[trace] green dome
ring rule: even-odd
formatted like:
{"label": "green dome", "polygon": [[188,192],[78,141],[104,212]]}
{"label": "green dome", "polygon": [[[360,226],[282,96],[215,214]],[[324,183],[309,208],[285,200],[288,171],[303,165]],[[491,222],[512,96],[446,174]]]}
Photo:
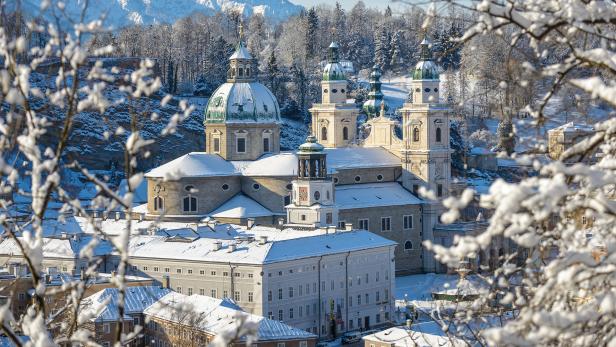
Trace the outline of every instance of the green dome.
{"label": "green dome", "polygon": [[275,97],[267,87],[260,83],[256,82],[228,82],[221,85],[212,95],[208,102],[205,114],[205,123],[279,123],[281,119],[279,106]]}
{"label": "green dome", "polygon": [[412,76],[414,80],[439,80],[439,74],[437,65],[431,60],[427,60],[425,61],[419,61],[415,67]]}
{"label": "green dome", "polygon": [[346,80],[346,75],[345,77],[344,71],[340,63],[336,62],[334,63],[329,63],[325,66],[322,79],[325,81]]}
{"label": "green dome", "polygon": [[299,146],[299,152],[297,153],[316,153],[323,152],[324,148],[324,146],[318,143],[316,137],[313,135],[309,135],[306,140],[306,142]]}

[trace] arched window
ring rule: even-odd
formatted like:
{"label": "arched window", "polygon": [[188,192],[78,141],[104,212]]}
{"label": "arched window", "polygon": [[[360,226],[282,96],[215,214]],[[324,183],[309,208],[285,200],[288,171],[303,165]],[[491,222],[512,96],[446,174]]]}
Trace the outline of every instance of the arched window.
{"label": "arched window", "polygon": [[186,212],[196,212],[197,210],[197,198],[192,196],[187,196],[183,198],[183,211]]}
{"label": "arched window", "polygon": [[439,127],[437,128],[436,129],[436,142],[441,142],[441,128]]}
{"label": "arched window", "polygon": [[407,250],[412,250],[413,246],[412,248],[412,242],[410,241],[406,241],[404,245],[404,249]]}
{"label": "arched window", "polygon": [[154,197],[154,211],[159,211],[164,209],[164,201],[162,197],[158,196]]}
{"label": "arched window", "polygon": [[250,69],[248,68],[246,68],[246,77],[249,77],[250,75]]}
{"label": "arched window", "polygon": [[320,193],[319,191],[315,191],[314,194],[314,199],[318,201],[319,199],[320,201]]}
{"label": "arched window", "polygon": [[239,77],[243,77],[244,73],[244,69],[243,68],[238,68],[239,76]]}
{"label": "arched window", "polygon": [[414,142],[418,142],[419,140],[419,130],[416,126],[413,130],[413,140]]}
{"label": "arched window", "polygon": [[326,141],[327,139],[327,129],[326,127],[322,127],[321,132],[321,140],[322,140]]}
{"label": "arched window", "polygon": [[349,138],[348,129],[349,128],[345,126],[344,128],[343,126],[343,140],[348,140]]}

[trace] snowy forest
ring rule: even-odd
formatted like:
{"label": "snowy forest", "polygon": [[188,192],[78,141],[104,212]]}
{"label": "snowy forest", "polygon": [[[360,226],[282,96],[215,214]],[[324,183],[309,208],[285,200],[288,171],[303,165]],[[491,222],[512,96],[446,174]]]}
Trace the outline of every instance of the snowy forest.
{"label": "snowy forest", "polygon": [[[467,207],[482,208],[474,222],[486,224],[480,232],[453,236],[451,245],[425,239],[421,245],[463,281],[468,265],[490,250],[491,243],[507,241],[513,245],[511,253],[497,254],[498,260],[476,274],[486,286],[478,293],[444,292],[450,299],[446,308],[436,305],[423,315],[436,325],[443,346],[616,346],[616,84],[616,3],[581,0],[434,1],[424,5],[402,2],[402,10],[373,9],[361,1],[348,10],[338,4],[316,5],[278,22],[257,14],[245,18],[232,10],[209,16],[195,14],[174,23],[107,28],[104,21],[70,17],[61,1],[40,1],[41,15],[23,12],[15,3],[0,0],[0,246],[8,254],[2,286],[6,293],[0,300],[0,346],[125,346],[143,338],[144,329],[157,330],[156,324],[127,317],[132,304],[129,246],[133,237],[159,231],[156,217],[148,230],[134,227],[144,217],[135,210],[146,171],[172,156],[203,149],[203,115],[190,100],[209,96],[227,77],[228,59],[243,32],[249,50],[258,64],[259,78],[278,98],[284,117],[294,122],[282,124],[283,135],[306,139],[310,107],[319,101],[322,66],[330,41],[339,42],[342,58],[355,64],[348,97],[359,104],[367,98],[367,76],[375,64],[383,68],[383,82],[406,77],[419,59],[419,43],[428,36],[441,71],[441,101],[451,105],[451,167],[460,191],[440,200],[432,191],[421,188],[416,197],[444,207],[437,220],[442,229],[462,219]],[[113,325],[95,325],[96,310],[88,308],[87,291],[104,274],[117,295],[104,301],[112,306]],[[212,346],[251,345],[258,338],[259,326],[238,316],[225,331],[206,342]],[[46,237],[51,230],[55,240],[66,240],[73,259],[82,263],[81,269],[53,287],[46,255],[69,252]],[[546,129],[574,121],[588,133],[553,158],[547,155]],[[464,158],[475,148],[486,148],[516,175],[469,170]],[[64,221],[79,216],[88,236],[69,236]],[[176,315],[196,326],[201,323],[188,314],[194,306],[181,304]],[[100,268],[110,254],[118,259],[112,272]],[[12,297],[21,270],[26,291]],[[404,322],[410,330],[419,313],[404,312]],[[112,235],[103,230],[108,221],[124,225]],[[408,309],[406,295],[393,297],[394,304]],[[190,207],[194,186],[184,186]],[[179,219],[183,229],[191,233],[192,225]],[[393,106],[388,116],[400,120]],[[482,186],[470,184],[485,176]],[[181,332],[191,340],[195,331]],[[101,343],[101,333],[113,343]],[[172,241],[189,242],[188,238],[178,237]],[[88,1],[78,3],[87,11]],[[209,227],[211,219],[199,220]],[[19,303],[19,315],[12,309]],[[298,147],[290,141],[287,149]]]}

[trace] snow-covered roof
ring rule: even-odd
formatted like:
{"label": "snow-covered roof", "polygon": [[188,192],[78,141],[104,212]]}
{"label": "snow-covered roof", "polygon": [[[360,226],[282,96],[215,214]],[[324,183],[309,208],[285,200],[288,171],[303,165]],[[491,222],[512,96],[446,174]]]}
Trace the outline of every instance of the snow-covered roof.
{"label": "snow-covered roof", "polygon": [[156,303],[146,308],[143,314],[172,322],[183,324],[188,324],[211,335],[219,335],[238,330],[239,317],[243,317],[243,324],[253,323],[258,325],[257,332],[259,341],[278,340],[300,340],[315,339],[316,336],[301,329],[295,328],[276,320],[272,320],[245,312],[230,299],[220,299],[199,295],[187,295],[171,292],[162,298]]}
{"label": "snow-covered roof", "polygon": [[245,176],[294,176],[297,174],[298,160],[297,155],[293,152],[280,152],[282,153],[263,156],[257,160],[249,162],[232,162],[237,166],[241,166],[241,173]]}
{"label": "snow-covered roof", "polygon": [[410,329],[403,327],[395,327],[383,330],[373,334],[363,337],[364,340],[379,342],[389,344],[398,347],[405,347],[410,346],[421,347],[444,346],[467,346],[466,342],[458,338],[447,336],[439,324],[439,323],[432,321],[413,324]]}
{"label": "snow-covered roof", "polygon": [[248,50],[245,48],[242,42],[240,42],[236,48],[236,49],[233,54],[229,57],[229,60],[238,59],[252,59],[252,57]]}
{"label": "snow-covered roof", "polygon": [[376,167],[393,167],[402,165],[400,159],[383,148],[377,147],[370,148],[358,147],[346,147],[342,148],[331,148],[325,149],[327,156],[327,164],[330,168],[341,169],[365,168]]}
{"label": "snow-covered roof", "polygon": [[594,129],[591,125],[576,123],[570,122],[565,124],[564,124],[555,128],[548,130],[548,132],[560,131],[567,132],[583,132],[585,133],[594,131]]}
{"label": "snow-covered roof", "polygon": [[355,184],[347,185],[342,185],[336,186],[336,203],[339,209],[370,208],[368,207],[384,206],[407,205],[422,204],[421,200],[405,189],[399,183],[393,182],[386,182],[382,183]]}
{"label": "snow-covered roof", "polygon": [[240,193],[230,199],[211,213],[211,216],[217,218],[249,218],[269,216],[275,215],[274,213],[246,195]]}
{"label": "snow-covered roof", "polygon": [[483,147],[474,147],[470,149],[470,154],[475,155],[485,155],[496,154]]}
{"label": "snow-covered roof", "polygon": [[214,92],[208,102],[206,110],[205,119],[206,123],[281,123],[279,105],[276,98],[268,88],[259,82],[227,82],[218,87]]}
{"label": "snow-covered roof", "polygon": [[[86,298],[83,303],[83,309],[80,314],[90,316],[92,321],[115,321],[119,319],[120,315],[118,310],[119,298],[119,293],[118,288],[106,288]],[[128,315],[142,313],[146,308],[154,303],[164,296],[171,292],[171,290],[157,286],[128,286],[125,291],[125,303],[124,301],[125,314],[124,319],[131,319]]]}
{"label": "snow-covered roof", "polygon": [[[79,235],[78,237],[56,238],[43,237],[43,256],[50,258],[61,258],[74,259],[79,257],[81,250],[85,248],[91,241],[93,237],[89,235]],[[0,244],[0,255],[22,256],[21,250],[16,241],[12,238],[5,238]],[[92,251],[95,256],[108,254],[112,253],[113,249],[110,243],[104,240],[99,240],[97,244]],[[18,238],[23,242],[23,237]]]}
{"label": "snow-covered roof", "polygon": [[214,154],[209,154],[201,152],[191,152],[149,171],[145,176],[152,178],[163,178],[169,180],[176,180],[183,177],[199,177],[222,176],[229,176],[239,174],[231,163],[219,156]]}
{"label": "snow-covered roof", "polygon": [[[256,226],[249,230],[244,229],[238,226],[222,225],[215,231],[199,231],[200,238],[195,239],[191,242],[169,242],[168,234],[173,232],[162,222],[161,227],[165,228],[165,235],[159,232],[155,235],[134,235],[129,242],[129,251],[132,257],[149,258],[156,254],[156,258],[169,259],[192,260],[196,261],[250,264],[264,264],[338,253],[391,246],[396,243],[369,232],[361,230],[332,232],[328,233],[323,230],[306,231],[289,228],[281,230],[272,227]],[[266,236],[268,240],[266,244],[260,244],[258,240],[262,236]],[[216,251],[214,245],[221,242],[221,248]],[[230,245],[235,245],[235,250],[231,251]]]}

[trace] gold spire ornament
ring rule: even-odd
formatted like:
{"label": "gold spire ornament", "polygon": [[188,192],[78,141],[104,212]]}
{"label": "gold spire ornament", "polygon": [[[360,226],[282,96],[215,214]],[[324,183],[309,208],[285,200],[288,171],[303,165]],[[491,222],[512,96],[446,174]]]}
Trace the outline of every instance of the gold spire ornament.
{"label": "gold spire ornament", "polygon": [[241,20],[239,24],[239,40],[242,41],[244,36],[244,32],[243,28],[244,30],[243,20]]}

